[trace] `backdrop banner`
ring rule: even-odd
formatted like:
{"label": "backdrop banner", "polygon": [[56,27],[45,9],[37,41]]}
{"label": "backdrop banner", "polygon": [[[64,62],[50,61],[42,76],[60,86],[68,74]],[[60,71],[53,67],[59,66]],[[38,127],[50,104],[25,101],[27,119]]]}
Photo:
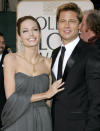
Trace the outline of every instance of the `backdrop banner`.
{"label": "backdrop banner", "polygon": [[[20,2],[19,3],[17,7],[17,19],[23,16],[29,15],[33,16],[37,19],[40,24],[42,31],[41,35],[42,35],[40,44],[39,45],[39,50],[42,55],[47,57],[51,57],[52,50],[53,50],[60,45],[61,41],[59,35],[58,35],[56,19],[56,11],[57,7],[61,5],[62,4],[66,3],[73,2],[79,5],[79,6],[82,10],[83,11],[87,10],[92,9],[94,8],[93,3],[89,0],[29,0],[25,0]],[[23,48],[20,43],[20,41],[17,41],[17,49],[18,51],[22,49],[24,49]]]}

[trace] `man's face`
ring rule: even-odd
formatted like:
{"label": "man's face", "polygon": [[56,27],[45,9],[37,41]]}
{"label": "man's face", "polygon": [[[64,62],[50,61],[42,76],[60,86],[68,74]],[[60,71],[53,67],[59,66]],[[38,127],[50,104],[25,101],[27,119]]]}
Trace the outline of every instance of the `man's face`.
{"label": "man's face", "polygon": [[88,42],[89,36],[90,36],[89,29],[88,29],[86,21],[87,15],[83,15],[85,16],[83,17],[80,29],[80,35],[81,39],[82,39],[86,42]]}
{"label": "man's face", "polygon": [[78,36],[79,30],[79,21],[78,21],[76,12],[72,11],[62,11],[60,14],[60,16],[58,22],[58,30],[62,40],[63,44],[66,44],[72,41]]}
{"label": "man's face", "polygon": [[2,54],[5,48],[5,45],[3,36],[0,36],[0,54]]}

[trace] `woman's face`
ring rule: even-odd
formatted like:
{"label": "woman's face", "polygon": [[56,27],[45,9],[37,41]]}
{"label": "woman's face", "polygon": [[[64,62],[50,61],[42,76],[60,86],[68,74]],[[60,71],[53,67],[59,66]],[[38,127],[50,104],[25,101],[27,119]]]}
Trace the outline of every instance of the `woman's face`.
{"label": "woman's face", "polygon": [[40,34],[41,34],[39,30],[38,25],[37,26],[36,22],[32,21],[34,20],[28,19],[26,20],[21,23],[20,32],[20,36],[19,36],[21,41],[25,47],[30,47],[37,46],[39,44],[40,40]]}
{"label": "woman's face", "polygon": [[2,36],[0,36],[0,54],[2,54],[5,48],[5,46],[4,37]]}

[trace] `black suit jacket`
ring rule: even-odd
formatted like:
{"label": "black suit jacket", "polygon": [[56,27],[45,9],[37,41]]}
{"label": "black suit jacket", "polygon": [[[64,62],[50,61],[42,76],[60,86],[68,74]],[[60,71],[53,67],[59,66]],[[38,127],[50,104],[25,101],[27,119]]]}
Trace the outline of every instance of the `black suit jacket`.
{"label": "black suit jacket", "polygon": [[[100,131],[100,54],[99,52],[97,53],[96,49],[88,45],[81,40],[79,42],[72,53],[66,65],[63,77],[62,78],[65,83],[64,88],[65,86],[65,90],[59,93],[53,98],[52,109],[53,127],[54,131]],[[52,68],[58,53],[60,49],[60,47],[56,49],[55,49],[52,54]],[[54,75],[52,71],[53,82],[54,81],[56,80]]]}
{"label": "black suit jacket", "polygon": [[0,62],[0,129],[1,127],[1,113],[4,105],[6,101],[4,89],[4,82],[3,69],[3,64],[4,56],[8,53],[7,49],[5,49],[2,55],[2,58]]}

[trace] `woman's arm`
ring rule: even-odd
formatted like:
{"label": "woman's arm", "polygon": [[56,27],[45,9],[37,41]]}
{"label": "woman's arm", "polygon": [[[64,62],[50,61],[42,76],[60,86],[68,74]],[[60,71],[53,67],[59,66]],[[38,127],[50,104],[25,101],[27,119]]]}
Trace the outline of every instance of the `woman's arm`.
{"label": "woman's arm", "polygon": [[15,91],[15,77],[14,79],[15,75],[15,55],[14,57],[13,53],[9,53],[11,54],[7,54],[4,59],[4,83],[6,98],[8,99]]}
{"label": "woman's arm", "polygon": [[[16,61],[16,57],[12,54],[14,53],[9,53],[11,54],[7,54],[5,57],[4,62],[4,79],[5,91],[6,97],[7,99],[14,93],[16,88],[15,87],[15,73]],[[63,85],[62,80],[58,80],[60,81],[56,81],[52,86],[50,86],[49,90],[43,93],[37,94],[33,94],[30,99],[31,102],[34,102],[39,101],[44,99],[48,99],[54,96],[54,95],[60,91],[61,91],[65,88],[59,89],[59,87],[61,87]]]}
{"label": "woman's arm", "polygon": [[[62,84],[62,79],[59,80],[55,82],[51,85],[51,80],[52,82],[51,77],[51,59],[47,58],[49,59],[45,59],[45,63],[47,67],[49,75],[50,83],[50,88],[48,89],[49,90],[43,93],[33,95],[35,94],[33,94],[31,98],[31,102],[39,101],[45,99],[49,99],[53,97],[54,95],[63,90],[64,90],[64,88],[58,89],[65,83],[63,82]],[[47,101],[48,106],[50,106],[50,100]]]}
{"label": "woman's arm", "polygon": [[39,101],[45,99],[49,99],[53,97],[54,95],[63,90],[65,89],[63,88],[60,89],[60,87],[65,83],[63,82],[62,84],[62,79],[61,79],[57,81],[56,81],[50,86],[49,90],[43,93],[37,94],[33,94],[31,98],[31,102],[34,102]]}

